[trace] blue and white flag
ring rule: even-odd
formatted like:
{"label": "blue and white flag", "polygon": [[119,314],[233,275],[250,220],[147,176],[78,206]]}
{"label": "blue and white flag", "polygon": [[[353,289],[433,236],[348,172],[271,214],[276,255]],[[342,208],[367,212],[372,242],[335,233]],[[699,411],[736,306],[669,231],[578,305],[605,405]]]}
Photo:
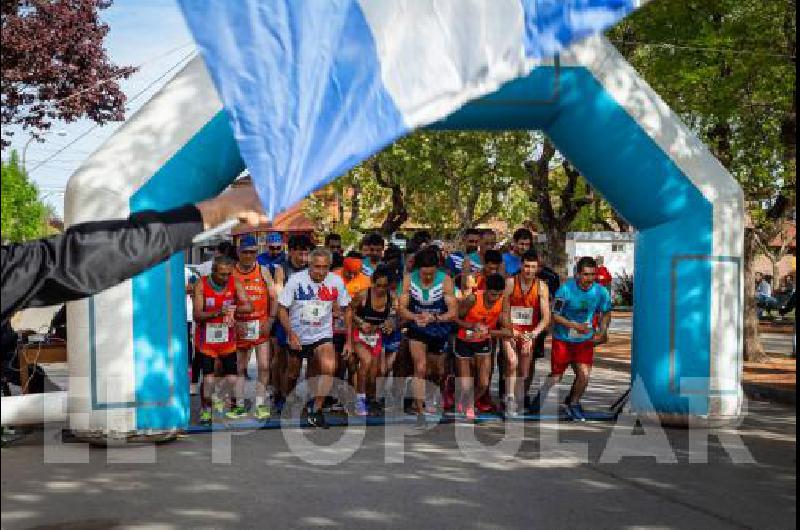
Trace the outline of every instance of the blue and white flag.
{"label": "blue and white flag", "polygon": [[537,61],[554,55],[575,41],[605,29],[633,10],[643,0],[178,0],[230,118],[239,148],[269,217],[273,217],[403,135],[448,116],[470,100],[495,92],[503,83],[528,74]]}

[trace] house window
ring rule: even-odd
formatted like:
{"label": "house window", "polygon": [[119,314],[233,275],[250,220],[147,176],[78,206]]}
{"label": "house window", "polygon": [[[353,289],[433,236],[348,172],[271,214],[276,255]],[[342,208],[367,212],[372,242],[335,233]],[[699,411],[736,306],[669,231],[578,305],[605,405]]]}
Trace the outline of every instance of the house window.
{"label": "house window", "polygon": [[616,253],[620,253],[625,252],[625,244],[623,243],[613,243],[611,248],[612,252]]}

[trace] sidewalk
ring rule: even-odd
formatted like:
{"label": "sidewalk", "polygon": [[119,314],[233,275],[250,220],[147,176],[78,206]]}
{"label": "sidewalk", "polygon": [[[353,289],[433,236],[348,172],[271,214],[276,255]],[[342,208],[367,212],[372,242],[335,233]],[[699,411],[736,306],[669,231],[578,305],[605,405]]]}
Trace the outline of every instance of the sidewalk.
{"label": "sidewalk", "polygon": [[[781,357],[770,357],[767,361],[759,363],[745,362],[743,378],[742,382],[746,395],[751,399],[772,401],[785,404],[796,405],[796,359]],[[619,333],[611,333],[607,344],[597,348],[595,360],[595,365],[610,369],[630,372],[630,335]]]}

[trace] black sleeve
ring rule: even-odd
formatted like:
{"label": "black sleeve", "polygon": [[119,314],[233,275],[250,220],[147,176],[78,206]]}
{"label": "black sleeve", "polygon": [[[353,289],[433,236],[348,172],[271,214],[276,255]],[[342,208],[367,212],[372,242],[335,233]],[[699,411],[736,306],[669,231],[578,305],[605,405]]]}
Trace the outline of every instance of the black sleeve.
{"label": "black sleeve", "polygon": [[192,238],[203,230],[201,214],[194,205],[189,205],[164,212],[146,211],[133,214],[127,219],[90,222],[73,225],[62,234],[51,238],[19,244],[3,245],[0,258],[2,295],[0,305],[2,322],[8,320],[14,312],[24,308],[52,305],[86,297],[113,286],[163,261],[173,254],[191,246]]}

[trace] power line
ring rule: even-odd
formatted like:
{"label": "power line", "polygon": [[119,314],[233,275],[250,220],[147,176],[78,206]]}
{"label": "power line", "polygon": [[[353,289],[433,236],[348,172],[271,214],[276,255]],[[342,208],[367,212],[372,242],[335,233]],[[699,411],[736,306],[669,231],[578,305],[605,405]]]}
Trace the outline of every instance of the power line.
{"label": "power line", "polygon": [[[103,84],[120,80],[123,76],[118,75],[103,79],[102,79],[93,84],[75,92],[61,99],[53,101],[52,106],[62,103],[78,96]],[[136,70],[140,70],[144,66],[152,63],[173,54],[173,53],[193,44],[192,42],[187,42],[148,59],[139,64],[134,67]]]}
{"label": "power line", "polygon": [[[128,104],[133,102],[186,61],[190,59],[195,55],[195,50],[185,55],[159,76],[152,81],[143,89],[129,99]],[[31,169],[27,171],[29,175],[52,160],[61,153],[84,138],[100,126],[100,124],[95,124],[83,133],[54,152],[54,153],[37,164]]]}

